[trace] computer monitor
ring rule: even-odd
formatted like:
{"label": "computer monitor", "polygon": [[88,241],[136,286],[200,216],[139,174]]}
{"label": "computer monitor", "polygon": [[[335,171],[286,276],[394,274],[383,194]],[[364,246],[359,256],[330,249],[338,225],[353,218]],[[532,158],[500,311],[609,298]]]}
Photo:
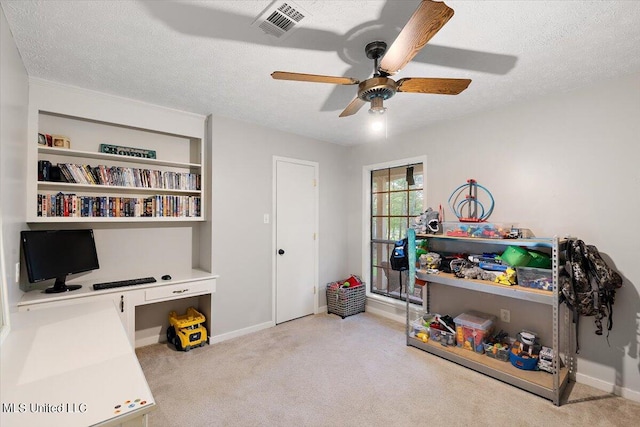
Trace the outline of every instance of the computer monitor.
{"label": "computer monitor", "polygon": [[76,229],[74,230],[45,230],[21,231],[21,238],[23,251],[29,282],[34,283],[50,279],[55,279],[54,286],[44,291],[48,293],[55,293],[71,291],[81,288],[81,285],[66,285],[66,277],[69,275],[94,270],[99,268],[98,258],[92,229]]}

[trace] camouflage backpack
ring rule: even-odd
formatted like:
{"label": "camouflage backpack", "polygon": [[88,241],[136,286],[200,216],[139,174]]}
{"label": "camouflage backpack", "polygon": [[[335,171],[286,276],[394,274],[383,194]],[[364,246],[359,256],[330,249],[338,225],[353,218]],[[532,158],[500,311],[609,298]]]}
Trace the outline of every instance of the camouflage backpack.
{"label": "camouflage backpack", "polygon": [[[574,321],[577,327],[579,316],[595,316],[596,334],[602,336],[602,320],[607,317],[607,331],[612,330],[613,315],[612,311],[616,290],[622,286],[622,278],[617,272],[610,268],[602,258],[596,247],[592,245],[586,245],[582,240],[572,239],[567,242],[566,255],[566,266],[560,277],[560,284],[561,296],[574,313]],[[579,353],[579,344],[575,350]]]}

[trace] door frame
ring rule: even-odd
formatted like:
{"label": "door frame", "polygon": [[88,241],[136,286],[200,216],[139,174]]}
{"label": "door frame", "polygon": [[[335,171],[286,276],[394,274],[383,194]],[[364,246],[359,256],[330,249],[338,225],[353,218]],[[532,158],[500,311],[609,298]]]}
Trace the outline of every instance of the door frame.
{"label": "door frame", "polygon": [[316,162],[279,156],[273,156],[272,163],[272,210],[271,214],[272,230],[272,313],[271,321],[273,325],[276,325],[276,318],[277,278],[276,273],[277,251],[277,161],[281,161],[314,167],[314,172],[315,186],[314,190],[315,208],[315,220],[314,226],[315,230],[314,250],[315,254],[314,259],[313,273],[314,287],[314,305],[313,314],[317,314],[319,305],[318,300],[319,291],[318,286],[319,280],[318,276],[319,272],[319,187],[319,163]]}

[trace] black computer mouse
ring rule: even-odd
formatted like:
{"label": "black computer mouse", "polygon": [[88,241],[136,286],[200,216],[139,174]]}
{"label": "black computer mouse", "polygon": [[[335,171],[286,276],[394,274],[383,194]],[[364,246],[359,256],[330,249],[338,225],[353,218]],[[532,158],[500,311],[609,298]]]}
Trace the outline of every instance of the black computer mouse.
{"label": "black computer mouse", "polygon": [[164,275],[160,278],[162,278],[162,280],[170,280],[172,279],[170,275]]}

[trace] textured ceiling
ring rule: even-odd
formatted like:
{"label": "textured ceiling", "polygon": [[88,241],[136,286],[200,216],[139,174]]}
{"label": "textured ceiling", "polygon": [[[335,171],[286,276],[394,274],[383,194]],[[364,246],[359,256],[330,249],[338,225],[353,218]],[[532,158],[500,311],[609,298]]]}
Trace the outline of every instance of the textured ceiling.
{"label": "textured ceiling", "polygon": [[[274,70],[353,77],[362,81],[372,74],[372,62],[364,55],[364,45],[378,39],[391,44],[420,2],[414,0],[293,1],[308,13],[298,29],[281,41],[250,25],[273,3],[269,0],[244,1],[160,2],[126,1],[0,1],[29,76],[36,77],[198,113],[225,116],[321,140],[341,144],[363,144],[385,137],[369,131],[370,116],[364,107],[357,115],[341,119],[337,116],[355,96],[358,87],[271,80],[270,73]],[[640,72],[640,1],[446,1],[456,14],[415,58],[393,78],[416,77],[472,78],[470,87],[458,96],[400,93],[385,103],[388,136],[414,130],[428,125],[550,93],[566,91],[620,75]]]}

